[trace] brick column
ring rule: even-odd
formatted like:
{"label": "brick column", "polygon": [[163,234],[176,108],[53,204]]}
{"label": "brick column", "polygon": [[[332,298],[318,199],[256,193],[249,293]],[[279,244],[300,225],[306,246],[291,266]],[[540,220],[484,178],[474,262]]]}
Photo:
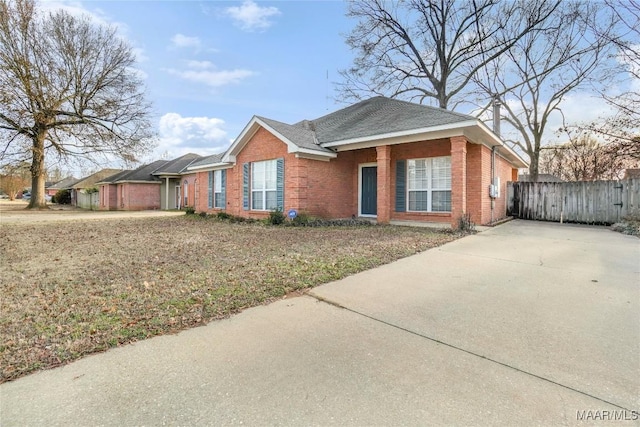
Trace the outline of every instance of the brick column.
{"label": "brick column", "polygon": [[466,138],[462,136],[450,138],[451,148],[451,226],[457,228],[459,218],[466,212],[467,208],[466,203],[467,199],[466,182],[466,173],[467,169],[466,160],[466,148],[467,142]]}
{"label": "brick column", "polygon": [[377,223],[389,223],[391,215],[391,196],[392,192],[391,185],[391,147],[388,145],[376,147],[377,155]]}

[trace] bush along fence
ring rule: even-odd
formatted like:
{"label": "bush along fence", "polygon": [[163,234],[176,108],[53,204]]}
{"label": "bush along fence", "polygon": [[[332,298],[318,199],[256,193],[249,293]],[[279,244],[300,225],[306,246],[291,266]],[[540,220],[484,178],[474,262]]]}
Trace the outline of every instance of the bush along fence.
{"label": "bush along fence", "polygon": [[625,218],[640,218],[640,179],[630,179],[619,181],[589,181],[567,182],[509,182],[507,187],[508,197],[508,214],[517,218],[535,220],[592,224],[613,224]]}

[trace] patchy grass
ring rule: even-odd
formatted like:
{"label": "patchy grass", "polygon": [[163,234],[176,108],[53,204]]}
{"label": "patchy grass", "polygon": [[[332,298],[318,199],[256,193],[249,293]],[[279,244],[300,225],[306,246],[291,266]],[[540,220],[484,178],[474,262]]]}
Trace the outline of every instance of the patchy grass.
{"label": "patchy grass", "polygon": [[243,309],[284,297],[290,293],[341,278],[445,243],[460,237],[452,233],[422,228],[379,226],[300,228],[288,227],[270,227],[259,224],[234,224],[193,216],[161,218],[0,225],[0,286],[2,298],[0,309],[0,382],[14,379],[36,370],[57,366],[91,353],[154,336],[174,332],[228,316]]}
{"label": "patchy grass", "polygon": [[635,217],[633,218],[625,218],[622,222],[616,223],[611,226],[612,230],[619,232],[623,234],[632,235],[640,238],[640,219]]}

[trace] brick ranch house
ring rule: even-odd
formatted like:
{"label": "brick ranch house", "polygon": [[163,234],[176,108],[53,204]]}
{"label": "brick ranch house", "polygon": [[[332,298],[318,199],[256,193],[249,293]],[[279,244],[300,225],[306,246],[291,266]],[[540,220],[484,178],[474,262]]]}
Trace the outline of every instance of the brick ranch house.
{"label": "brick ranch house", "polygon": [[187,167],[187,171],[196,174],[196,211],[213,213],[222,210],[235,215],[263,219],[272,209],[291,210],[327,218],[365,217],[374,219],[379,223],[410,221],[448,223],[455,227],[463,214],[468,213],[476,224],[488,224],[506,216],[506,182],[518,180],[518,168],[525,168],[527,164],[482,122],[474,117],[440,109],[382,97],[374,97],[314,120],[305,120],[292,125],[261,117],[254,116],[225,153],[200,159]]}
{"label": "brick ranch house", "polygon": [[190,153],[173,160],[159,160],[142,166],[134,170],[123,171],[108,177],[97,183],[99,190],[99,210],[154,210],[161,209],[165,210],[176,209],[195,205],[195,185],[196,173],[186,171],[186,167],[203,158],[196,154]]}

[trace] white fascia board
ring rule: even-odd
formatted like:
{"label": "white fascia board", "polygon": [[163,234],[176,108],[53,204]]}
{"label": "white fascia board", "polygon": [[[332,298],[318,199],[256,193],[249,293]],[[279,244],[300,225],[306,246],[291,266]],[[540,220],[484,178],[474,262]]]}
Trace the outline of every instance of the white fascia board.
{"label": "white fascia board", "polygon": [[295,151],[296,155],[300,157],[313,156],[322,157],[327,159],[328,160],[332,158],[336,158],[337,154],[334,152],[322,152],[320,151],[303,148],[298,147],[297,151]]}
{"label": "white fascia board", "polygon": [[482,121],[478,120],[478,126],[487,139],[485,142],[484,137],[482,143],[490,148],[494,146],[499,146],[501,150],[506,151],[506,155],[499,153],[498,154],[506,160],[514,164],[520,168],[524,168],[528,167],[528,163],[516,152],[510,147]]}
{"label": "white fascia board", "polygon": [[307,150],[307,152],[301,152],[295,153],[295,158],[300,158],[314,160],[329,162],[332,158],[336,158],[337,154],[334,153],[332,156],[328,156],[324,154],[319,154],[316,152],[314,152]]}
{"label": "white fascia board", "polygon": [[[339,151],[351,149],[345,146],[357,144],[364,148],[361,144],[371,143],[372,147],[379,145],[384,145],[381,140],[393,140],[398,141],[393,143],[402,143],[400,140],[416,136],[429,136],[443,134],[437,138],[451,136],[462,135],[462,130],[466,127],[477,125],[477,121],[466,121],[452,124],[414,129],[409,130],[369,136],[329,142],[320,144],[326,148],[333,147],[337,147]],[[414,140],[421,140],[419,138]]]}
{"label": "white fascia board", "polygon": [[115,184],[133,183],[138,184],[136,183],[144,184],[157,184],[159,185],[163,183],[160,181],[152,181],[132,180],[119,180],[121,181],[116,181],[112,183]]}
{"label": "white fascia board", "polygon": [[202,171],[227,169],[233,167],[233,163],[227,163],[220,162],[216,163],[213,163],[195,166],[188,167],[187,170],[188,172],[183,173],[183,175],[197,172]]}

